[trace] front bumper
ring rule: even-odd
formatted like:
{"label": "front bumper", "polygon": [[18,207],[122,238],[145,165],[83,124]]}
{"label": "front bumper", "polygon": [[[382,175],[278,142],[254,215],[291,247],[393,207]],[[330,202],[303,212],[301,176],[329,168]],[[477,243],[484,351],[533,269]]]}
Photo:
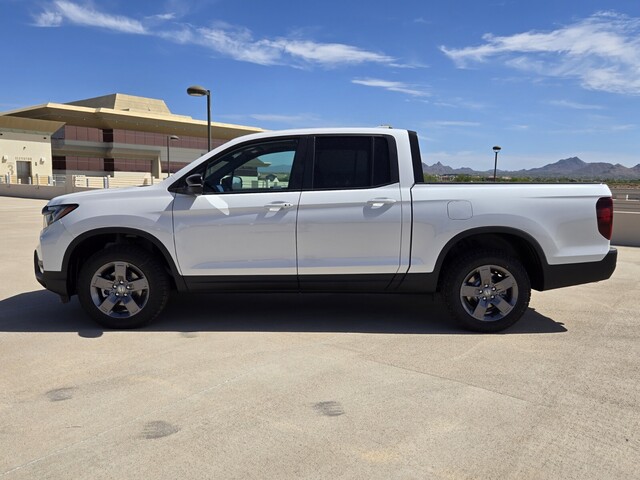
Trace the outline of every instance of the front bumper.
{"label": "front bumper", "polygon": [[609,251],[601,261],[595,262],[555,265],[544,264],[543,269],[543,288],[540,290],[547,290],[569,286],[601,281],[610,278],[615,270],[617,261],[617,249],[611,247]]}
{"label": "front bumper", "polygon": [[36,279],[43,287],[61,296],[61,300],[65,303],[69,301],[69,289],[66,275],[62,272],[53,272],[44,270],[42,261],[39,259],[37,249],[34,253],[34,271]]}

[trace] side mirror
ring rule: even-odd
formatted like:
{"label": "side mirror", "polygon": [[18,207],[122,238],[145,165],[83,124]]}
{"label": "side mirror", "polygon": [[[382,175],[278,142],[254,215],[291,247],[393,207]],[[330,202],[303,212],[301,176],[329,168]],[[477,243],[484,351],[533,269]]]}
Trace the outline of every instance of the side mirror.
{"label": "side mirror", "polygon": [[242,178],[235,176],[230,176],[222,178],[220,182],[225,192],[228,191],[237,191],[242,190]]}
{"label": "side mirror", "polygon": [[192,174],[185,179],[187,185],[186,189],[186,193],[192,195],[201,195],[203,192],[203,179],[201,174]]}

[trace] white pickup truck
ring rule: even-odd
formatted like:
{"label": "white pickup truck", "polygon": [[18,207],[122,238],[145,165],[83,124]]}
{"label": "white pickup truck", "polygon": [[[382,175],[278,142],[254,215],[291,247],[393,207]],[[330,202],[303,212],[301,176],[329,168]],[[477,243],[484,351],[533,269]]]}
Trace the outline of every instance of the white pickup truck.
{"label": "white pickup truck", "polygon": [[40,283],[66,301],[76,293],[85,311],[101,324],[110,328],[134,328],[148,323],[162,311],[172,290],[187,292],[335,292],[440,293],[453,317],[465,328],[486,332],[498,331],[513,325],[528,308],[531,289],[543,290],[603,280],[613,275],[618,254],[610,245],[613,217],[612,194],[605,184],[425,184],[416,132],[385,128],[293,130],[255,134],[237,138],[208,153],[160,183],[149,187],[83,192],[54,198],[43,209],[44,225],[34,257],[35,274]]}

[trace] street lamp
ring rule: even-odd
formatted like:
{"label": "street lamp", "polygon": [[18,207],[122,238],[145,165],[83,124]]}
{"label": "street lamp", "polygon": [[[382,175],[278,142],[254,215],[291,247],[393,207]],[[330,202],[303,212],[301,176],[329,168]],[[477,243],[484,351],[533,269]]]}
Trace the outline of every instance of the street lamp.
{"label": "street lamp", "polygon": [[171,174],[170,152],[170,141],[175,140],[179,140],[179,137],[175,135],[171,135],[166,137],[167,156],[168,168],[167,167],[168,175],[167,174],[168,178]]}
{"label": "street lamp", "polygon": [[494,182],[496,182],[497,168],[497,163],[498,153],[501,149],[501,147],[499,146],[495,146],[494,145],[493,150],[495,153],[494,169],[494,173],[493,178]]}
{"label": "street lamp", "polygon": [[188,87],[187,92],[190,96],[207,96],[207,128],[208,152],[211,151],[211,107],[210,100],[211,94],[210,90],[198,85],[195,85]]}

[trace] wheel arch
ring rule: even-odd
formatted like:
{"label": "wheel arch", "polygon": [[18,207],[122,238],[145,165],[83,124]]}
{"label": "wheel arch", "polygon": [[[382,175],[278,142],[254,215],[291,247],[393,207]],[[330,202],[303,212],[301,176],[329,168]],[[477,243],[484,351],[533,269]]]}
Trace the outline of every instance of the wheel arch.
{"label": "wheel arch", "polygon": [[447,265],[462,252],[467,252],[471,249],[496,249],[503,250],[509,254],[518,258],[522,263],[530,278],[532,288],[536,290],[543,290],[544,280],[544,270],[543,266],[546,262],[546,257],[542,248],[536,240],[529,234],[520,230],[507,227],[481,227],[463,232],[450,239],[442,250],[436,262],[435,269],[438,279],[438,290],[440,290],[443,276],[441,273],[446,270]]}
{"label": "wheel arch", "polygon": [[93,254],[106,246],[116,244],[132,244],[139,245],[155,254],[165,267],[172,283],[172,288],[179,290],[185,290],[186,288],[172,256],[163,243],[156,237],[144,231],[126,227],[108,227],[90,231],[76,237],[69,246],[63,258],[62,271],[66,272],[67,284],[69,295],[75,294],[78,275],[82,262],[87,260]]}

